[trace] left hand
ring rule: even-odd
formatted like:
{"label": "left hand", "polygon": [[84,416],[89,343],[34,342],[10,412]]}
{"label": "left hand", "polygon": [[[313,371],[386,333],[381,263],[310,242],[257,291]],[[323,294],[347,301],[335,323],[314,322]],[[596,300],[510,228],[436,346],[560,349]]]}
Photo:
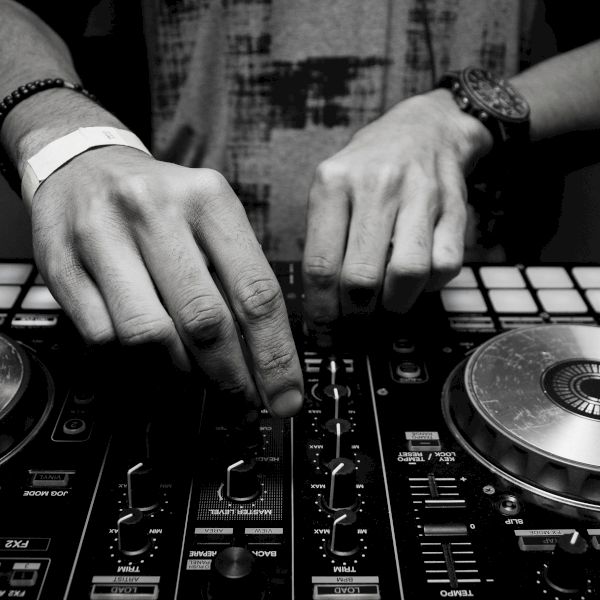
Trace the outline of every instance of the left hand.
{"label": "left hand", "polygon": [[339,315],[370,314],[380,299],[385,309],[398,313],[407,311],[424,288],[439,289],[457,274],[462,264],[466,218],[466,195],[465,176],[479,157],[488,152],[492,144],[491,134],[477,119],[460,111],[448,90],[440,89],[401,102],[381,117],[357,132],[345,148],[318,166],[309,197],[307,232],[303,263],[307,322],[312,330],[326,330]]}

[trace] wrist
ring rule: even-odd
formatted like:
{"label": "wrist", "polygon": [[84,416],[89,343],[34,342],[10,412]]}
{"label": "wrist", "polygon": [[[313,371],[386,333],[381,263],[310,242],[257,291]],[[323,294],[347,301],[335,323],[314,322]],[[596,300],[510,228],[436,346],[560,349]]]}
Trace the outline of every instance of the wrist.
{"label": "wrist", "polygon": [[47,89],[25,100],[11,110],[4,122],[1,132],[1,141],[10,159],[20,173],[24,171],[26,161],[49,143],[81,127],[101,125],[120,128],[124,128],[120,121],[97,104],[79,93],[65,88]]}
{"label": "wrist", "polygon": [[429,101],[433,102],[446,129],[450,133],[451,139],[457,151],[466,170],[470,169],[477,160],[490,152],[493,147],[493,138],[487,127],[475,117],[462,111],[457,104],[450,89],[438,88],[423,94]]}

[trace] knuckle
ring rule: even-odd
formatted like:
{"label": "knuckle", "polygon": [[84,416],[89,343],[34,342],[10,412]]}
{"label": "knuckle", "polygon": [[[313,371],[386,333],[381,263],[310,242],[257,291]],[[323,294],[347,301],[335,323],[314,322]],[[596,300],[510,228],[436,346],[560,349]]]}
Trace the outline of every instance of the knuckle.
{"label": "knuckle", "polygon": [[382,280],[382,274],[379,268],[369,263],[355,263],[344,266],[342,274],[342,287],[349,290],[356,289],[374,289],[380,287]]}
{"label": "knuckle", "polygon": [[258,353],[258,361],[261,371],[265,372],[275,377],[286,376],[293,368],[296,358],[296,353],[294,347],[288,344],[274,344],[267,350],[263,350]]}
{"label": "knuckle", "polygon": [[152,343],[167,344],[172,341],[175,331],[172,322],[167,319],[163,319],[144,314],[136,314],[125,319],[118,324],[119,338],[122,343],[127,346],[139,345]]}
{"label": "knuckle", "polygon": [[250,323],[263,320],[270,317],[283,307],[283,296],[280,288],[277,282],[272,278],[253,278],[240,283],[238,297],[241,303],[241,308],[244,319]]}
{"label": "knuckle", "polygon": [[387,271],[388,271],[388,275],[394,279],[405,279],[403,278],[421,280],[429,277],[431,269],[431,265],[428,260],[421,256],[415,257],[405,256],[402,262],[388,264]]}
{"label": "knuckle", "polygon": [[202,168],[197,171],[197,180],[202,192],[209,196],[222,196],[225,190],[229,189],[229,185],[226,179],[219,171],[209,168]]}
{"label": "knuckle", "polygon": [[327,289],[335,286],[338,279],[338,268],[334,261],[325,256],[314,255],[310,255],[305,257],[303,265],[303,273],[305,281],[310,285],[319,289]]}
{"label": "knuckle", "polygon": [[349,178],[349,170],[343,162],[335,159],[329,159],[320,163],[317,167],[315,177],[316,181],[322,185],[333,188],[344,188]]}
{"label": "knuckle", "polygon": [[85,342],[91,345],[96,346],[106,345],[114,341],[116,337],[114,331],[110,328],[105,328],[103,329],[95,327],[90,323],[86,322],[79,327],[80,332]]}
{"label": "knuckle", "polygon": [[192,340],[196,346],[209,347],[213,346],[227,337],[231,330],[231,321],[225,308],[217,298],[209,295],[197,295],[185,303],[179,311],[181,325],[186,336]]}

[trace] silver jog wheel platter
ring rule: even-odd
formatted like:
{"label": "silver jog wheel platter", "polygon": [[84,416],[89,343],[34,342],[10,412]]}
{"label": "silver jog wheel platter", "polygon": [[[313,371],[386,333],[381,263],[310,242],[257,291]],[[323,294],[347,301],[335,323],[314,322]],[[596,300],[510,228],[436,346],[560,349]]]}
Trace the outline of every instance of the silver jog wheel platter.
{"label": "silver jog wheel platter", "polygon": [[559,506],[565,504],[575,509],[591,512],[600,517],[600,328],[586,325],[550,324],[512,330],[491,339],[479,346],[469,358],[456,367],[446,382],[442,396],[442,407],[447,424],[458,442],[477,460],[509,483],[516,485],[538,497],[542,504]]}
{"label": "silver jog wheel platter", "polygon": [[50,412],[54,394],[53,383],[46,369],[27,348],[0,334],[0,464],[7,461],[23,448],[33,439],[45,422]]}

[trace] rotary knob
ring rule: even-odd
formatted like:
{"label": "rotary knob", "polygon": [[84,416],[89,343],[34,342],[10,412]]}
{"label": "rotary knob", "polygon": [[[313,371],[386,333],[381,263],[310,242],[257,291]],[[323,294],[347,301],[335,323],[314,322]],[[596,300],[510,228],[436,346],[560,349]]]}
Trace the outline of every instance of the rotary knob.
{"label": "rotary knob", "polygon": [[142,512],[135,508],[122,511],[119,516],[117,524],[118,528],[118,547],[121,553],[127,556],[137,556],[142,554],[150,548],[150,540]]}
{"label": "rotary knob", "polygon": [[559,537],[553,554],[550,559],[544,575],[546,582],[556,591],[570,594],[577,593],[585,589],[586,584],[585,565],[584,557],[588,549],[587,541],[576,531],[572,533],[563,534]]}
{"label": "rotary knob", "polygon": [[354,462],[346,458],[338,458],[331,461],[326,465],[329,472],[326,493],[323,499],[324,504],[327,509],[334,511],[355,507],[357,503],[356,476],[356,471]]}
{"label": "rotary knob", "polygon": [[330,355],[322,360],[319,372],[319,384],[322,389],[329,385],[346,385],[347,381],[347,376],[346,367],[343,359],[334,355]]}
{"label": "rotary knob", "polygon": [[356,553],[359,547],[358,533],[356,524],[357,516],[355,512],[351,510],[341,510],[334,513],[331,531],[331,536],[328,547],[331,552],[337,556],[344,557],[350,556]]}
{"label": "rotary knob", "polygon": [[261,600],[264,596],[264,582],[256,565],[256,558],[248,549],[237,546],[231,546],[219,552],[214,557],[211,568],[211,578],[208,588],[208,594],[209,600],[229,600],[233,598],[244,598],[250,600]]}
{"label": "rotary knob", "polygon": [[325,421],[332,419],[342,419],[346,414],[346,406],[349,394],[347,385],[329,384],[322,389],[320,393],[321,407],[323,417]]}
{"label": "rotary knob", "polygon": [[159,485],[154,471],[152,467],[149,463],[139,462],[127,471],[127,480],[128,502],[129,507],[138,509],[144,512],[152,511],[158,507],[159,503]]}
{"label": "rotary knob", "polygon": [[334,459],[352,455],[351,454],[350,434],[351,428],[351,423],[343,419],[330,419],[325,426],[325,432],[326,434],[320,456],[321,463],[325,465]]}
{"label": "rotary knob", "polygon": [[256,461],[250,457],[250,459],[240,460],[230,464],[227,468],[225,486],[225,494],[228,499],[235,502],[250,502],[258,497],[261,492],[261,486],[257,475],[258,469]]}

